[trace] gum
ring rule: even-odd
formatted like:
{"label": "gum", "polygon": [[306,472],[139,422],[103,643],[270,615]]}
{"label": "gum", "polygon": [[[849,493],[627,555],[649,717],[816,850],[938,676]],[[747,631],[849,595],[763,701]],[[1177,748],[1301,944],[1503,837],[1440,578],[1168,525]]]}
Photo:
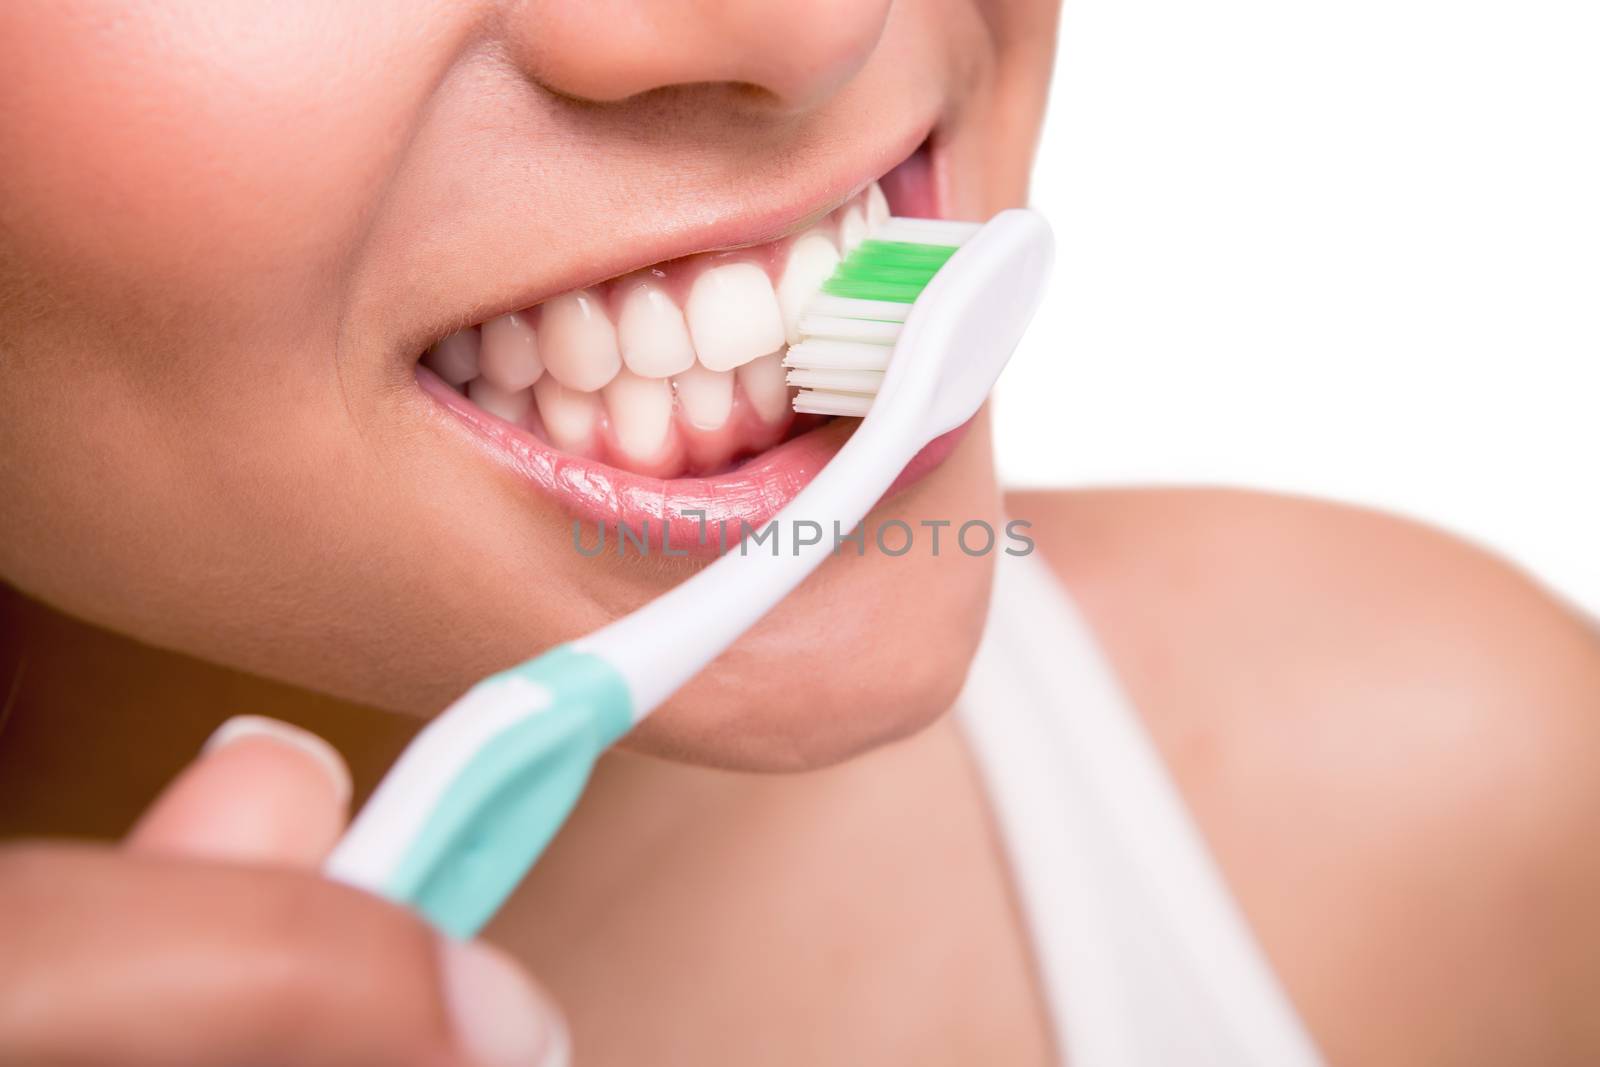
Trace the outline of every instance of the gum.
{"label": "gum", "polygon": [[751,263],[761,267],[775,289],[779,285],[793,243],[806,233],[822,232],[838,245],[841,218],[852,206],[865,210],[865,192],[857,194],[808,230],[760,245],[692,255],[656,264],[589,287],[601,293],[606,306],[614,321],[620,314],[621,303],[632,289],[647,281],[657,284],[682,308],[687,302],[690,289],[701,274],[717,266],[733,263]]}

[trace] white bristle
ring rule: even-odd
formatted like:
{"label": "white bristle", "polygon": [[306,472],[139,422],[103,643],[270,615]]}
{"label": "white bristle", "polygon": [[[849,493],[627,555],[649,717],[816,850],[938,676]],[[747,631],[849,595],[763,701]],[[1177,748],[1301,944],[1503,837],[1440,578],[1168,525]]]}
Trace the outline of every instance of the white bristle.
{"label": "white bristle", "polygon": [[866,370],[833,370],[801,368],[788,371],[786,378],[787,384],[795,387],[872,395],[879,391],[885,372]]}
{"label": "white bristle", "polygon": [[814,314],[809,312],[801,315],[799,326],[802,337],[809,338],[890,345],[898,338],[904,322],[894,322],[854,319]]}
{"label": "white bristle", "polygon": [[[892,352],[912,305],[898,302],[848,298],[820,293],[806,305],[798,323],[800,341],[790,346],[784,356],[788,384],[799,389],[792,404],[796,412],[835,416],[864,417],[882,383]],[[981,228],[975,223],[892,217],[869,234],[868,240],[958,247]]]}
{"label": "white bristle", "polygon": [[959,246],[979,230],[981,224],[942,220],[892,217],[869,237],[874,240],[890,242],[903,242],[934,245]]}
{"label": "white bristle", "polygon": [[904,322],[909,312],[910,304],[849,298],[820,293],[806,307],[806,314],[811,315],[888,322]]}
{"label": "white bristle", "polygon": [[886,368],[893,350],[891,346],[819,339],[803,341],[789,348],[783,360],[783,365],[789,368],[850,369],[882,370]]}
{"label": "white bristle", "polygon": [[796,412],[822,415],[860,418],[866,415],[872,404],[872,397],[863,395],[811,390],[802,390],[795,396],[794,407]]}

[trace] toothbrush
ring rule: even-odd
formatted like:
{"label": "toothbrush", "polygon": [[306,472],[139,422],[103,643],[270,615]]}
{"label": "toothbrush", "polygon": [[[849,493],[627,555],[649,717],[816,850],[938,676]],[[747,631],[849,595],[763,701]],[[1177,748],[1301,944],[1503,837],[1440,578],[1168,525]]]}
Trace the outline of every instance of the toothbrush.
{"label": "toothbrush", "polygon": [[[327,876],[413,907],[450,935],[470,937],[495,913],[570,814],[599,755],[718,656],[834,551],[821,539],[782,555],[729,553],[640,609],[590,634],[478,683],[421,731],[380,784],[325,864]],[[836,455],[775,518],[780,532],[805,519],[853,531],[922,446],[971,419],[987,396],[1041,299],[1054,248],[1048,225],[1033,211],[1013,208],[982,224],[891,218],[843,259],[799,321],[800,338],[785,358],[797,410],[864,419]],[[692,629],[677,623],[688,613],[698,621]]]}

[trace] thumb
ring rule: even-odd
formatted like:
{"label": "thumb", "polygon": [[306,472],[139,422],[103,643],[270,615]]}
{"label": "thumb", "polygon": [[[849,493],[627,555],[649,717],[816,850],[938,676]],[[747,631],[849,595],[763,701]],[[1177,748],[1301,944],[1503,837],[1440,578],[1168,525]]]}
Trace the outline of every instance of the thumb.
{"label": "thumb", "polygon": [[[216,923],[230,935],[214,944],[227,946],[228,963],[206,967],[203,947],[187,954],[193,970],[210,975],[198,984],[216,991],[231,984],[248,986],[253,947],[267,943],[275,958],[303,961],[307,980],[275,985],[195,1014],[216,1029],[215,1040],[240,1039],[256,1013],[269,1017],[275,999],[302,997],[339,1021],[336,1028],[315,1026],[307,1008],[294,1011],[301,1048],[292,1059],[311,1063],[329,1041],[360,1045],[364,1034],[388,1034],[389,1043],[425,1058],[426,1035],[407,1037],[391,1011],[419,1026],[441,1009],[451,1031],[475,1064],[526,1063],[533,1054],[545,1065],[569,1062],[568,1046],[558,1012],[512,960],[487,944],[429,936],[434,951],[421,955],[414,935],[422,928],[408,915],[318,879],[295,892],[316,891],[291,909],[258,906],[264,884],[242,883],[234,893],[201,893],[198,903],[178,907],[186,925],[161,940],[170,956],[177,944],[212,944],[201,927],[212,913],[237,904],[243,914]],[[278,720],[241,715],[226,721],[140,818],[124,842],[127,852],[317,870],[344,828],[351,791],[350,774],[336,750],[318,736]],[[325,925],[346,934],[387,915],[388,936],[318,937],[316,918],[323,908],[347,912],[347,917]],[[419,997],[413,971],[402,962],[420,957],[437,969],[438,1008],[428,1004],[426,981]],[[254,927],[278,911],[293,919],[291,928],[257,938]],[[228,1026],[229,1013],[242,1001],[254,1007]],[[341,991],[359,991],[356,1005],[339,1008]],[[155,896],[168,908],[180,894],[169,888]],[[116,883],[125,904],[133,894],[126,876]],[[218,879],[244,877],[216,867],[204,876]],[[374,970],[367,956],[389,956],[389,962]],[[145,909],[145,927],[155,926],[155,909]],[[4,1020],[0,1017],[0,1054],[6,1046]],[[106,942],[89,937],[104,959]],[[335,992],[318,995],[319,981]],[[399,1064],[398,1054],[376,1061]]]}
{"label": "thumb", "polygon": [[284,722],[257,716],[239,716],[225,722],[206,743],[199,757],[175,778],[139,820],[124,842],[135,852],[196,856],[239,862],[315,868],[333,846],[345,825],[351,789],[350,775],[339,753],[321,738]]}

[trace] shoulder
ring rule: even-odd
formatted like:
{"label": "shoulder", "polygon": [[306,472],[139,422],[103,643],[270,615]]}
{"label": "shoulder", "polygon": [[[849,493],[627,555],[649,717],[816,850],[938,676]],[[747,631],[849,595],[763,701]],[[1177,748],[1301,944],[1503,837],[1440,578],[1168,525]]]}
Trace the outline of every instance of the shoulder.
{"label": "shoulder", "polygon": [[1580,998],[1600,981],[1600,706],[1600,637],[1593,626],[1513,568],[1457,538],[1391,516],[1327,503],[1226,490],[1017,493],[1007,502],[1080,604],[1149,727],[1263,943],[1332,1062],[1569,1062],[1600,1055],[1600,1024]]}

